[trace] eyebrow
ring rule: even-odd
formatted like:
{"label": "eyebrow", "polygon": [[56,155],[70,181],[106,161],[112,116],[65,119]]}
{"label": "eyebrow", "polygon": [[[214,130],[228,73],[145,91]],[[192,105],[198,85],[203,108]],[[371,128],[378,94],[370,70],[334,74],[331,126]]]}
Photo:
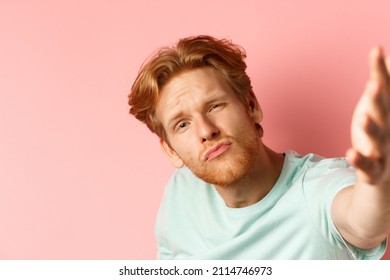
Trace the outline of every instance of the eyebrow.
{"label": "eyebrow", "polygon": [[168,129],[172,127],[178,118],[179,119],[183,114],[184,116],[183,111],[178,111],[178,112],[173,115],[173,116],[169,118],[168,123],[167,122]]}

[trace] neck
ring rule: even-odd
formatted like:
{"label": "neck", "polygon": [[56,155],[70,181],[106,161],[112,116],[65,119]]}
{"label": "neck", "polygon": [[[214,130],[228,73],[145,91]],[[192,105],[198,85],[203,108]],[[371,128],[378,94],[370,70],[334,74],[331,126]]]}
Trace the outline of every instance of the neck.
{"label": "neck", "polygon": [[226,186],[214,186],[223,199],[228,207],[235,208],[240,208],[249,206],[256,203],[265,197],[273,187],[280,175],[283,166],[284,156],[273,151],[261,144],[255,163],[249,174],[235,184]]}

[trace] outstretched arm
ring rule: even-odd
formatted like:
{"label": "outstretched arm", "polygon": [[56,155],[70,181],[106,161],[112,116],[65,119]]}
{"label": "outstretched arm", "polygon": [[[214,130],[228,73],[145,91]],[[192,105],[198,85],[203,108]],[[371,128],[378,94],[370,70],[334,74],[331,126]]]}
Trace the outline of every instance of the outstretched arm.
{"label": "outstretched arm", "polygon": [[347,152],[347,157],[357,171],[357,181],[355,185],[344,189],[337,194],[332,207],[332,215],[336,226],[344,238],[350,243],[362,249],[368,249],[380,244],[390,232],[390,71],[390,55],[386,60],[382,48],[378,47],[372,49],[369,56],[370,78],[353,114],[351,130],[352,146]]}

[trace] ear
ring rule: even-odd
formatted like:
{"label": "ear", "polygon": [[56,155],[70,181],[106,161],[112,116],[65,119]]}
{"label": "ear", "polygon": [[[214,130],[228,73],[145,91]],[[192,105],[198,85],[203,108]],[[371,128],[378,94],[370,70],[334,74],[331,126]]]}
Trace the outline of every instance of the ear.
{"label": "ear", "polygon": [[161,139],[160,140],[160,144],[164,152],[168,157],[171,162],[176,168],[180,168],[184,166],[184,162],[183,161],[175,151],[170,146],[165,140]]}
{"label": "ear", "polygon": [[248,101],[250,109],[249,112],[254,122],[259,124],[261,123],[263,118],[263,114],[260,106],[255,96],[250,96],[249,100]]}

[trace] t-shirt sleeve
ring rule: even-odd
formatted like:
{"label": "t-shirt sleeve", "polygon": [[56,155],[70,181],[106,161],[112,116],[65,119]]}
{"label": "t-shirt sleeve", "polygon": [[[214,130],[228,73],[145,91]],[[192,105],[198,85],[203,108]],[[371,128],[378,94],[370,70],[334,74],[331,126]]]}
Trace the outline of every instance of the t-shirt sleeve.
{"label": "t-shirt sleeve", "polygon": [[168,198],[171,191],[171,189],[174,185],[175,178],[176,172],[170,179],[165,187],[164,194],[159,208],[155,225],[155,234],[157,241],[157,259],[162,260],[169,260],[173,259],[173,253],[171,249],[168,245],[166,238],[166,226],[167,206],[166,208],[167,200],[167,196]]}
{"label": "t-shirt sleeve", "polygon": [[162,260],[169,260],[173,259],[173,255],[162,234],[161,221],[161,209],[158,215],[155,227],[155,233],[157,241],[157,259]]}
{"label": "t-shirt sleeve", "polygon": [[325,159],[308,168],[305,174],[302,184],[305,197],[308,207],[313,219],[321,233],[333,246],[342,247],[346,247],[354,259],[380,259],[386,250],[386,240],[376,247],[368,250],[362,250],[348,243],[341,235],[334,224],[331,213],[332,203],[337,193],[344,188],[355,184],[356,180],[355,170],[348,163],[345,158]]}
{"label": "t-shirt sleeve", "polygon": [[161,240],[158,240],[158,248],[157,259],[160,260],[172,260],[173,258],[172,252],[169,250],[168,246],[166,246],[164,242],[161,242]]}

